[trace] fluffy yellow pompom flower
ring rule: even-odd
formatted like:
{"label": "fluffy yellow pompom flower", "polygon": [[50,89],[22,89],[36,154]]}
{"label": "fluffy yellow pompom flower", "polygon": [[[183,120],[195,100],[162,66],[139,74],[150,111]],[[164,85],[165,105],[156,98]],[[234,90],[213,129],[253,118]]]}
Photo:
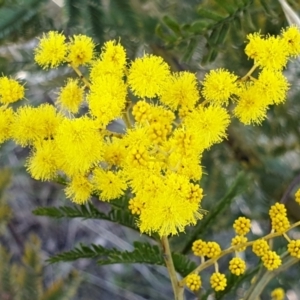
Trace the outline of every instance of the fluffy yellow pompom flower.
{"label": "fluffy yellow pompom flower", "polygon": [[53,178],[58,170],[58,161],[59,153],[57,149],[56,145],[53,140],[44,140],[44,141],[37,143],[33,152],[26,162],[27,171],[31,174],[32,178],[44,181],[53,179]]}
{"label": "fluffy yellow pompom flower", "polygon": [[235,231],[238,235],[245,235],[250,231],[251,227],[251,223],[250,219],[244,217],[240,217],[234,222],[233,227]]}
{"label": "fluffy yellow pompom flower", "polygon": [[224,69],[215,69],[217,70],[212,70],[204,77],[202,93],[206,100],[210,101],[211,105],[228,105],[231,95],[237,93],[238,88],[237,81],[238,77],[235,75]]}
{"label": "fluffy yellow pompom flower", "polygon": [[46,34],[44,34],[35,50],[35,56],[34,58],[37,64],[44,68],[48,68],[49,67],[54,68],[61,64],[61,63],[65,62],[65,58],[67,53],[67,45],[65,41],[65,36],[55,31],[51,31]]}
{"label": "fluffy yellow pompom flower", "polygon": [[191,109],[195,106],[196,102],[199,100],[199,92],[197,86],[197,79],[196,75],[188,72],[180,72],[172,74],[163,86],[161,94],[160,101],[164,104],[168,106],[173,110],[177,110],[178,106],[185,107]]}
{"label": "fluffy yellow pompom flower", "polygon": [[255,82],[255,88],[258,94],[263,95],[266,104],[278,104],[284,102],[290,85],[287,80],[285,76],[280,71],[265,69],[263,69],[259,75],[257,80]]}
{"label": "fluffy yellow pompom flower", "polygon": [[300,28],[295,25],[293,25],[287,28],[282,31],[282,38],[286,45],[287,49],[288,55],[295,57],[299,55],[300,53]]}
{"label": "fluffy yellow pompom flower", "polygon": [[118,117],[122,115],[122,111],[125,109],[126,103],[127,87],[124,82],[120,79],[112,75],[108,75],[99,77],[93,81],[93,83],[90,88],[90,93],[87,98],[89,106],[90,111],[92,116],[96,117],[99,124],[104,127],[110,122]]}
{"label": "fluffy yellow pompom flower", "polygon": [[100,57],[102,59],[98,59],[92,63],[91,68],[90,74],[90,78],[92,82],[99,77],[109,75],[113,75],[120,79],[124,76],[126,65],[126,52],[123,46],[115,41],[109,41],[104,44]]}
{"label": "fluffy yellow pompom flower", "polygon": [[83,35],[74,35],[71,39],[70,43],[68,45],[68,50],[67,61],[72,65],[76,67],[77,67],[81,65],[85,65],[91,62],[93,58],[95,45],[93,41],[90,37]]}
{"label": "fluffy yellow pompom flower", "polygon": [[220,272],[214,272],[210,278],[210,283],[212,288],[216,291],[221,291],[225,290],[225,289],[227,285],[227,280],[224,274],[218,273]]}
{"label": "fluffy yellow pompom flower", "polygon": [[109,62],[111,62],[111,69],[118,69],[123,71],[124,68],[126,64],[126,51],[123,46],[115,41],[109,41],[104,44],[104,45],[102,49],[101,56],[102,61]]}
{"label": "fluffy yellow pompom flower", "polygon": [[195,241],[194,241],[192,246],[192,250],[195,256],[207,256],[208,250],[209,250],[206,242],[200,239]]}
{"label": "fluffy yellow pompom flower", "polygon": [[273,251],[266,251],[261,258],[265,267],[270,271],[278,268],[281,264],[282,263],[281,260],[280,256],[275,252]]}
{"label": "fluffy yellow pompom flower", "polygon": [[238,94],[239,98],[238,102],[233,112],[236,117],[243,123],[246,125],[255,124],[260,124],[266,118],[267,114],[268,102],[266,102],[264,96],[263,98],[261,94],[255,85],[256,84],[246,84],[241,86]]}
{"label": "fluffy yellow pompom flower", "polygon": [[[248,241],[247,237],[239,235],[238,235],[234,237],[233,237],[231,242],[231,246],[238,246],[242,244],[244,244]],[[236,248],[236,251],[244,251],[246,248],[246,246],[241,246]]]}
{"label": "fluffy yellow pompom flower", "polygon": [[272,299],[270,300],[284,300],[285,298],[285,291],[281,288],[277,288],[273,290],[271,294]]}
{"label": "fluffy yellow pompom flower", "polygon": [[25,106],[19,108],[15,116],[15,121],[12,128],[12,134],[14,141],[18,144],[22,146],[26,146],[45,139],[49,139],[53,138],[56,133],[58,127],[62,120],[62,116],[58,114],[54,106],[47,104],[43,104],[37,107]]}
{"label": "fluffy yellow pompom flower", "polygon": [[245,274],[244,273],[246,269],[246,265],[245,261],[238,257],[234,257],[236,258],[231,259],[229,263],[229,269],[232,274],[239,276],[243,274]]}
{"label": "fluffy yellow pompom flower", "polygon": [[162,86],[170,76],[170,70],[168,65],[161,57],[152,55],[146,55],[142,58],[138,58],[134,61],[133,61],[129,70],[128,78],[128,82],[131,89],[136,96],[143,97],[153,98],[157,96],[161,95]]}
{"label": "fluffy yellow pompom flower", "polygon": [[252,251],[258,256],[262,256],[267,252],[270,250],[268,243],[264,240],[263,239],[259,239],[254,242],[252,246]]}
{"label": "fluffy yellow pompom flower", "polygon": [[249,41],[246,46],[245,48],[245,52],[248,57],[254,60],[256,60],[259,56],[259,51],[262,47],[263,48],[264,43],[264,39],[262,38],[261,34],[256,32],[257,33],[251,33],[247,35],[247,38]]}
{"label": "fluffy yellow pompom flower", "polygon": [[291,240],[288,245],[288,251],[290,254],[292,256],[300,259],[300,241],[299,239],[297,240]]}
{"label": "fluffy yellow pompom flower", "polygon": [[13,79],[8,79],[10,78],[3,76],[5,77],[0,77],[0,103],[5,104],[9,104],[17,101],[23,98],[24,98],[24,86],[23,86],[17,81]]}
{"label": "fluffy yellow pompom flower", "polygon": [[69,183],[65,189],[65,191],[66,197],[77,204],[81,205],[87,202],[90,197],[93,190],[93,186],[89,179],[85,176],[80,174],[77,174],[71,178],[71,182]]}
{"label": "fluffy yellow pompom flower", "polygon": [[127,184],[122,176],[121,172],[105,171],[104,170],[100,168],[96,168],[93,172],[93,182],[94,188],[95,190],[100,192],[99,197],[102,200],[107,201],[112,200],[118,198],[123,195],[127,188]]}
{"label": "fluffy yellow pompom flower", "polygon": [[111,140],[105,142],[104,147],[104,152],[103,156],[104,160],[108,165],[109,167],[116,166],[120,167],[124,162],[127,153],[121,139],[116,138],[112,138]]}
{"label": "fluffy yellow pompom flower", "polygon": [[295,194],[295,200],[299,205],[300,203],[300,190],[299,188]]}
{"label": "fluffy yellow pompom flower", "polygon": [[57,134],[55,137],[55,141],[61,153],[60,158],[60,164],[63,170],[67,175],[72,176],[79,173],[83,174],[89,170],[95,163],[100,162],[102,158],[103,144],[102,137],[96,124],[95,121],[84,116],[76,119],[64,119],[57,130]]}
{"label": "fluffy yellow pompom flower", "polygon": [[185,282],[187,287],[192,291],[198,291],[200,288],[202,284],[200,276],[197,274],[190,274],[186,277]]}
{"label": "fluffy yellow pompom flower", "polygon": [[11,138],[11,133],[12,125],[14,121],[14,113],[12,109],[10,108],[4,109],[6,108],[0,107],[0,144]]}
{"label": "fluffy yellow pompom flower", "polygon": [[78,80],[70,78],[69,78],[66,85],[60,90],[59,95],[57,100],[59,104],[60,104],[62,109],[65,109],[75,114],[78,112],[80,105],[83,100],[84,88],[79,86]]}
{"label": "fluffy yellow pompom flower", "polygon": [[268,36],[270,37],[263,38],[257,33],[247,35],[247,38],[249,41],[245,49],[245,53],[251,58],[254,59],[255,64],[261,67],[276,70],[282,70],[286,66],[288,58],[288,53],[287,49],[286,44],[280,37]]}
{"label": "fluffy yellow pompom flower", "polygon": [[185,125],[197,134],[197,138],[202,145],[202,149],[208,148],[214,144],[222,141],[226,136],[226,130],[229,125],[230,121],[230,117],[226,110],[219,106],[210,106],[206,108],[200,107],[192,112],[186,117],[184,121],[184,125]]}
{"label": "fluffy yellow pompom flower", "polygon": [[152,191],[151,197],[147,196],[145,207],[141,212],[138,222],[141,232],[148,232],[146,233],[157,232],[161,236],[175,235],[176,233],[184,231],[185,226],[196,224],[197,221],[203,217],[199,204],[195,203],[189,201],[188,196],[190,191],[189,184],[189,179],[175,173],[171,173],[166,176],[156,183],[156,190]]}
{"label": "fluffy yellow pompom flower", "polygon": [[[202,172],[202,167],[199,163],[199,161],[201,157],[198,155],[196,155],[192,157],[184,157],[184,156],[177,160],[177,164],[174,166],[176,170],[176,166],[177,168],[177,172],[178,174],[186,176],[192,180],[198,181],[202,178],[203,170]],[[201,192],[202,189],[198,191]],[[197,198],[200,199],[200,198],[201,197]]]}

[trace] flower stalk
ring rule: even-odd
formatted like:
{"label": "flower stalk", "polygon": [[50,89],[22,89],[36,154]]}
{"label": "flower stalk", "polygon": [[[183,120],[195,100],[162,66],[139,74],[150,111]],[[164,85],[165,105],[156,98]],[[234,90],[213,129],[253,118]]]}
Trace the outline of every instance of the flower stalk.
{"label": "flower stalk", "polygon": [[184,300],[183,295],[183,287],[178,286],[178,279],[176,273],[176,272],[173,261],[169,243],[167,236],[163,236],[161,240],[164,254],[164,258],[165,262],[170,278],[171,281],[174,294],[174,300]]}

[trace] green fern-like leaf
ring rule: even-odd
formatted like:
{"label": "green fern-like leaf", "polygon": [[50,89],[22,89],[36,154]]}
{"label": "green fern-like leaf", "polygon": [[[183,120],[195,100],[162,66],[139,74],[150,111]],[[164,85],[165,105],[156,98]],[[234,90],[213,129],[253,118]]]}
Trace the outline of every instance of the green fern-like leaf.
{"label": "green fern-like leaf", "polygon": [[138,16],[134,11],[131,5],[130,1],[116,0],[112,0],[108,2],[110,3],[110,5],[109,9],[110,13],[110,25],[112,25],[117,28],[123,29],[125,27],[131,31],[134,35],[136,35],[140,32],[140,28],[138,20]]}
{"label": "green fern-like leaf", "polygon": [[[52,257],[47,262],[52,263],[71,261],[74,261],[82,258],[97,259],[97,263],[100,265],[105,265],[121,263],[133,264],[134,263],[139,263],[155,265],[165,265],[163,254],[157,245],[152,245],[148,243],[134,242],[134,251],[120,251],[114,248],[110,249],[104,248],[103,246],[94,244],[87,246],[82,244],[78,247],[66,252],[61,253]],[[194,270],[197,266],[195,262],[191,261],[186,257],[178,253],[173,253],[172,256],[176,271],[183,276],[185,276]]]}
{"label": "green fern-like leaf", "polygon": [[195,262],[188,259],[187,256],[177,253],[172,253],[172,255],[174,266],[176,270],[180,275],[184,277],[186,276],[194,270],[197,266],[197,265]]}
{"label": "green fern-like leaf", "polygon": [[104,41],[104,26],[105,28],[104,21],[104,17],[105,15],[102,8],[102,5],[99,4],[98,1],[89,1],[89,3],[87,6],[87,11],[89,15],[89,20],[91,27],[91,31],[96,39],[98,43],[102,44]]}
{"label": "green fern-like leaf", "polygon": [[[244,14],[250,10],[253,0],[233,2],[231,3],[226,1],[216,0],[218,9],[208,8],[201,5],[196,9],[199,19],[189,23],[180,25],[174,20],[167,16],[163,18],[164,25],[169,29],[170,34],[165,34],[162,28],[158,27],[157,33],[165,42],[170,48],[178,47],[184,49],[183,60],[185,61],[189,61],[197,47],[200,38],[206,38],[206,44],[207,54],[202,58],[202,63],[211,62],[215,60],[222,47],[231,28],[231,24],[240,24],[241,18]],[[223,9],[224,13],[219,12],[220,8]],[[240,31],[242,28],[240,25]]]}
{"label": "green fern-like leaf", "polygon": [[25,3],[20,1],[16,1],[16,3],[10,5],[2,6],[0,12],[0,39],[4,39],[4,38],[9,36],[13,32],[18,30],[21,28],[38,14],[39,5],[47,0],[27,0]]}
{"label": "green fern-like leaf", "polygon": [[112,208],[109,213],[106,214],[100,211],[90,202],[86,205],[76,206],[47,207],[40,207],[34,210],[33,213],[38,216],[46,216],[59,219],[62,218],[73,218],[92,219],[96,219],[105,220],[120,224],[136,231],[138,231],[138,227],[137,227],[135,218],[129,211],[124,209]]}
{"label": "green fern-like leaf", "polygon": [[77,25],[80,21],[82,13],[82,2],[80,5],[80,2],[76,0],[65,0],[64,3],[64,8],[67,14],[68,20],[67,27],[73,27]]}
{"label": "green fern-like leaf", "polygon": [[105,248],[100,245],[93,244],[90,246],[86,246],[82,244],[78,247],[70,251],[62,253],[52,257],[47,261],[50,263],[54,263],[62,261],[73,261],[82,258],[89,258],[98,259],[98,264],[103,265],[113,264],[120,263],[145,263],[159,265],[163,265],[164,263],[163,257],[161,252],[158,246],[154,246],[147,243],[134,242],[134,249],[132,252],[126,251],[120,251],[116,249],[109,249]]}

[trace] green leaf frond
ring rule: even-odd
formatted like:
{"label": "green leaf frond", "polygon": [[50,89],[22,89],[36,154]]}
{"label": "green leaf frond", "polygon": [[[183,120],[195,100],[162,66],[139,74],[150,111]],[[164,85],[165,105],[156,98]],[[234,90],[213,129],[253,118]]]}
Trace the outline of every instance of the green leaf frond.
{"label": "green leaf frond", "polygon": [[145,263],[159,265],[164,265],[164,260],[161,252],[158,246],[147,243],[134,242],[134,249],[132,252],[126,251],[120,251],[114,248],[110,249],[104,248],[103,246],[99,245],[92,244],[91,246],[86,246],[82,244],[78,247],[70,251],[62,253],[52,257],[47,261],[50,263],[54,263],[62,261],[73,261],[82,258],[92,258],[97,259],[98,264],[103,265],[113,264],[120,263]]}
{"label": "green leaf frond", "polygon": [[32,28],[33,23],[40,22],[40,15],[39,17],[40,9],[40,5],[47,0],[28,0],[26,1],[17,1],[3,5],[0,11],[0,41],[7,37],[11,38],[16,39],[22,36],[22,39],[27,34],[26,30],[28,24],[30,25],[32,33],[31,36],[36,36],[37,30]]}
{"label": "green leaf frond", "polygon": [[168,35],[159,24],[156,32],[164,41],[167,46],[171,48],[176,47],[180,49],[184,49],[183,56],[183,60],[188,61],[190,60],[198,45],[201,39],[205,38],[206,55],[202,58],[202,63],[213,62],[216,58],[222,47],[229,32],[232,28],[236,31],[236,23],[239,27],[239,31],[241,31],[241,20],[250,9],[253,3],[253,0],[237,1],[225,1],[215,0],[217,6],[210,8],[201,4],[195,9],[199,18],[193,22],[180,24],[175,20],[167,16],[162,19],[165,29],[168,29],[169,33]]}
{"label": "green leaf frond", "polygon": [[[100,245],[93,244],[88,246],[82,244],[78,247],[51,257],[48,261],[51,264],[59,262],[74,261],[82,258],[97,259],[97,263],[100,265],[107,265],[121,263],[125,263],[129,264],[140,263],[163,266],[165,264],[162,251],[157,245],[152,245],[148,243],[134,242],[134,251],[120,251],[114,248],[112,249],[108,249]],[[185,276],[194,270],[197,266],[195,262],[191,261],[186,257],[178,253],[172,253],[173,262],[176,270],[180,275]]]}
{"label": "green leaf frond", "polygon": [[188,259],[187,256],[177,253],[172,253],[172,255],[174,266],[176,270],[179,274],[184,277],[186,276],[194,270],[197,266],[197,265],[195,262]]}
{"label": "green leaf frond", "polygon": [[127,227],[132,229],[138,231],[135,218],[128,210],[121,209],[123,200],[117,200],[117,204],[121,207],[118,208],[112,207],[110,211],[106,214],[98,210],[91,202],[85,205],[77,206],[71,206],[49,207],[40,207],[34,210],[33,213],[38,216],[46,216],[59,219],[64,217],[71,218],[96,219],[105,220],[120,224]]}

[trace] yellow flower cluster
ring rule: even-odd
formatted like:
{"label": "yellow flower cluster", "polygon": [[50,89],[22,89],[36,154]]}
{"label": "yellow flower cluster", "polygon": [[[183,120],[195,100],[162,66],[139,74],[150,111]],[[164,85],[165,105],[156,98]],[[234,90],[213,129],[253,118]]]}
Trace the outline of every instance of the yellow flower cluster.
{"label": "yellow flower cluster", "polygon": [[211,287],[216,291],[221,291],[225,290],[225,289],[227,285],[227,280],[224,274],[217,272],[216,272],[211,275],[210,280]]}
{"label": "yellow flower cluster", "polygon": [[[265,118],[266,109],[269,105],[283,103],[289,86],[285,78],[280,72],[283,66],[264,65],[264,59],[259,56],[264,45],[274,45],[275,52],[284,47],[285,58],[297,56],[300,52],[298,45],[300,33],[297,27],[290,27],[283,31],[280,38],[270,37],[263,39],[258,35],[250,35],[246,53],[262,70],[256,80],[250,76],[254,69],[242,79],[225,69],[211,70],[200,84],[195,74],[188,72],[171,72],[169,65],[160,57],[146,54],[128,63],[125,49],[117,41],[109,41],[104,44],[99,54],[95,52],[95,44],[89,36],[77,35],[67,38],[62,33],[51,31],[41,37],[35,51],[35,62],[43,68],[55,68],[64,63],[72,67],[80,78],[67,80],[65,85],[59,91],[55,105],[43,104],[36,107],[25,105],[14,111],[7,105],[24,97],[24,87],[14,80],[0,77],[0,143],[10,139],[23,147],[30,147],[31,153],[26,162],[27,171],[37,180],[53,180],[58,176],[63,176],[67,183],[65,190],[66,196],[76,203],[85,204],[93,194],[105,201],[116,199],[128,192],[130,212],[135,215],[141,232],[150,234],[156,232],[161,236],[173,235],[184,231],[186,226],[193,225],[204,216],[201,207],[203,191],[199,183],[202,176],[201,159],[203,152],[226,138],[226,131],[230,123],[230,111],[226,107],[231,99],[237,103],[233,113],[244,123],[258,123]],[[236,245],[246,242],[244,235],[249,231],[250,222],[242,218],[234,227],[238,235],[232,243]],[[207,242],[201,251],[200,243],[195,253],[211,258],[217,257],[222,249],[214,242]],[[126,125],[121,132],[110,131],[108,124],[121,117]],[[79,68],[87,66],[84,77]],[[255,101],[264,101],[263,106]]]}
{"label": "yellow flower cluster", "polygon": [[[248,40],[245,50],[246,55],[250,58],[254,60],[254,65],[247,75],[239,79],[238,76],[224,69],[213,70],[206,74],[202,83],[202,94],[206,102],[214,106],[228,105],[230,100],[236,103],[233,113],[243,124],[259,124],[266,118],[268,109],[270,105],[277,105],[284,102],[289,88],[289,83],[282,73],[282,69],[286,66],[289,58],[300,55],[300,48],[299,44],[300,38],[300,33],[299,28],[294,25],[282,31],[281,35],[276,37],[272,36],[263,37],[258,33],[250,34],[247,36]],[[256,79],[252,74],[256,68],[262,68]]]}
{"label": "yellow flower cluster", "polygon": [[285,291],[281,288],[278,288],[274,289],[271,293],[271,295],[272,299],[270,300],[284,300],[285,298]]}
{"label": "yellow flower cluster", "polygon": [[199,257],[203,256],[203,257],[207,255],[208,250],[207,247],[207,243],[204,241],[200,239],[199,239],[195,241],[194,241],[192,246],[192,250],[195,256],[199,256]]}
{"label": "yellow flower cluster", "polygon": [[240,217],[234,222],[233,227],[237,235],[241,235],[241,236],[245,235],[249,232],[251,227],[251,223],[250,219],[244,217]]}
{"label": "yellow flower cluster", "polygon": [[198,291],[200,288],[202,284],[200,276],[197,274],[190,274],[186,277],[185,282],[186,280],[186,286],[192,291]]}
{"label": "yellow flower cluster", "polygon": [[90,63],[93,58],[95,45],[90,37],[82,35],[75,35],[71,38],[69,42],[66,42],[66,37],[62,34],[54,31],[50,31],[41,38],[38,46],[35,50],[35,60],[38,64],[44,68],[52,67],[51,68],[56,67],[65,62],[69,63],[76,67],[80,65],[84,65]]}
{"label": "yellow flower cluster", "polygon": [[271,206],[269,213],[271,219],[272,229],[277,232],[282,233],[286,232],[289,227],[290,227],[290,223],[287,217],[286,213],[286,209],[284,205],[279,203],[274,204],[276,205]]}
{"label": "yellow flower cluster", "polygon": [[300,259],[300,240],[291,240],[288,244],[288,251],[290,254],[290,255],[299,259]]}
{"label": "yellow flower cluster", "polygon": [[255,240],[252,246],[252,250],[257,256],[261,257],[267,252],[270,250],[269,245],[266,240],[262,239]]}
{"label": "yellow flower cluster", "polygon": [[[294,25],[283,30],[280,36],[270,36],[262,37],[259,33],[249,34],[247,37],[249,40],[245,49],[245,52],[248,57],[254,60],[254,66],[252,70],[240,83],[239,90],[237,94],[238,102],[234,110],[234,114],[245,124],[256,123],[261,123],[266,117],[266,113],[269,106],[273,104],[279,104],[285,101],[286,96],[289,86],[289,84],[283,75],[282,70],[286,65],[290,57],[294,57],[300,55],[300,48],[299,44],[300,38],[300,33],[299,28]],[[251,77],[252,72],[258,67],[262,69],[257,78]],[[260,97],[263,93],[264,97]]]}
{"label": "yellow flower cluster", "polygon": [[299,188],[295,194],[295,199],[298,204],[300,204],[300,190]]}
{"label": "yellow flower cluster", "polygon": [[[248,240],[247,237],[240,235],[236,235],[238,236],[233,237],[231,241],[231,246],[237,246],[247,243]],[[237,247],[236,250],[236,251],[240,252],[238,251],[244,251],[246,248],[246,246],[239,246],[241,247]]]}
{"label": "yellow flower cluster", "polygon": [[[300,259],[300,240],[291,240],[286,232],[300,223],[300,221],[295,224],[290,225],[286,215],[287,211],[283,203],[276,203],[270,207],[269,213],[272,223],[272,229],[271,233],[263,238],[248,242],[248,238],[244,236],[250,231],[251,225],[250,219],[243,217],[236,219],[233,225],[236,236],[231,239],[231,246],[223,251],[217,242],[209,242],[199,239],[193,242],[192,249],[194,255],[201,257],[201,264],[189,275],[185,279],[192,274],[198,273],[210,266],[214,264],[215,271],[211,277],[210,280],[211,287],[216,291],[221,291],[226,288],[227,282],[225,275],[219,272],[218,260],[228,253],[235,253],[235,256],[229,262],[228,270],[233,274],[237,276],[240,276],[244,274],[246,270],[246,263],[242,258],[238,257],[238,252],[243,251],[249,246],[252,246],[252,250],[261,260],[265,268],[270,271],[278,269],[282,263],[281,257],[274,251],[270,247],[267,240],[276,236],[282,235],[288,242],[286,254],[283,255],[283,257],[288,253],[293,257]],[[280,289],[273,291],[272,299],[283,299],[284,295],[284,291]],[[282,216],[287,219],[284,222]],[[208,261],[205,261],[205,257],[207,257]]]}
{"label": "yellow flower cluster", "polygon": [[235,257],[231,259],[229,263],[229,270],[230,270],[232,274],[239,276],[243,274],[245,274],[244,273],[246,269],[246,265],[245,261],[238,257]]}
{"label": "yellow flower cluster", "polygon": [[25,92],[24,86],[23,86],[17,81],[13,79],[9,79],[8,77],[4,76],[0,78],[0,103],[4,104],[10,104],[24,98],[24,90]]}
{"label": "yellow flower cluster", "polygon": [[199,240],[194,241],[192,246],[192,250],[194,254],[194,255],[202,257],[207,256],[205,257],[212,258],[216,258],[220,255],[222,250],[221,249],[220,245],[218,243],[210,241],[208,242],[202,241],[204,240],[199,239]]}
{"label": "yellow flower cluster", "polygon": [[264,265],[267,269],[271,271],[272,270],[276,269],[280,266],[282,262],[280,256],[274,251],[269,250],[263,254],[261,258]]}

